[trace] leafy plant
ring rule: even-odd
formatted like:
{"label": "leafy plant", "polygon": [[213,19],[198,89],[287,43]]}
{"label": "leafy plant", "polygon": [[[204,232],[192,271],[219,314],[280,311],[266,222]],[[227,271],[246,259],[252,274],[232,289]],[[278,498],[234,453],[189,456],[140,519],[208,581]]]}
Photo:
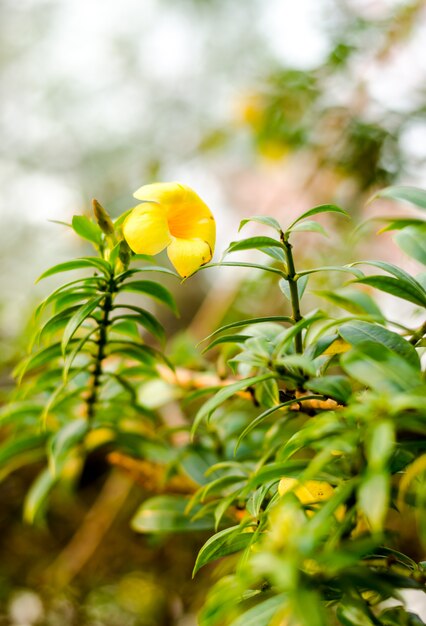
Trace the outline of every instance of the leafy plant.
{"label": "leafy plant", "polygon": [[[221,266],[260,268],[274,276],[292,311],[289,316],[271,316],[235,321],[216,330],[209,338],[208,349],[221,349],[230,369],[228,382],[199,407],[192,425],[193,446],[211,441],[217,460],[206,473],[211,478],[193,496],[185,509],[196,521],[214,515],[216,530],[200,550],[193,573],[221,558],[215,583],[199,618],[202,626],[289,624],[312,626],[423,623],[406,608],[381,609],[382,600],[399,597],[402,589],[424,589],[426,572],[420,556],[425,540],[426,387],[419,357],[424,346],[426,293],[423,274],[415,277],[393,264],[377,261],[300,270],[294,259],[293,238],[297,231],[322,232],[322,227],[310,218],[327,211],[345,217],[345,211],[330,204],[310,209],[284,229],[274,218],[256,216],[240,223],[257,222],[271,230],[273,236],[255,236],[230,243],[226,254],[254,249],[266,254],[266,264],[224,261]],[[321,308],[304,312],[303,297],[313,273],[338,271],[348,276],[350,283],[335,291],[315,291],[317,297],[335,306],[336,315]],[[419,325],[413,328],[387,318],[371,295],[374,288],[411,303],[419,317]],[[397,229],[396,241],[409,256],[426,263],[420,252],[425,222],[419,218],[414,225],[390,218],[387,226]],[[389,188],[380,195],[408,200],[424,209],[426,193],[412,188]],[[155,530],[139,524],[137,515],[133,527],[142,532]],[[370,267],[381,273],[364,274]],[[408,523],[409,537],[402,530]],[[142,508],[149,511],[149,499]]]}
{"label": "leafy plant", "polygon": [[[94,200],[95,222],[84,216],[74,216],[71,226],[77,235],[92,244],[96,254],[55,265],[43,273],[39,280],[65,273],[72,273],[73,278],[55,289],[38,307],[35,313],[33,338],[28,356],[14,370],[19,384],[12,402],[1,410],[0,425],[9,432],[0,449],[3,477],[18,467],[46,458],[47,466],[36,479],[28,494],[24,507],[24,518],[31,523],[42,514],[48,493],[59,480],[78,482],[87,453],[109,444],[117,449],[140,452],[148,441],[157,439],[154,429],[159,417],[139,401],[136,382],[158,376],[157,365],[171,366],[161,350],[166,335],[163,326],[146,306],[153,300],[177,313],[175,301],[169,290],[160,283],[146,277],[160,273],[177,276],[172,270],[153,264],[151,257],[132,254],[121,234],[122,217],[114,225],[104,208]],[[132,292],[143,298],[142,304],[122,298]]]}
{"label": "leafy plant", "polygon": [[[182,267],[204,269],[217,265],[266,272],[283,298],[283,312],[228,322],[205,339],[205,352],[219,351],[220,377],[202,361],[195,370],[176,369],[161,349],[166,333],[155,315],[137,301],[127,302],[127,293],[158,301],[176,313],[174,298],[162,283],[145,278],[146,271],[176,275],[172,270],[154,264],[151,256],[131,253],[121,231],[126,214],[113,223],[104,209],[95,201],[96,223],[81,215],[73,218],[72,229],[92,244],[97,254],[50,267],[41,278],[71,271],[86,272],[54,290],[38,308],[31,351],[15,371],[20,383],[12,403],[1,411],[1,423],[7,435],[0,447],[2,476],[21,466],[44,460],[48,463],[29,491],[24,508],[27,521],[39,519],[51,489],[58,481],[76,483],[88,453],[101,448],[120,452],[124,469],[160,475],[162,488],[142,503],[131,521],[132,530],[142,533],[212,532],[194,560],[194,573],[221,560],[200,617],[202,626],[280,625],[325,626],[331,624],[357,626],[423,623],[408,607],[385,608],[381,603],[389,598],[401,601],[403,589],[425,589],[426,569],[420,552],[426,544],[426,387],[420,358],[424,349],[426,293],[424,274],[413,275],[391,263],[376,260],[300,269],[294,240],[298,232],[325,233],[315,216],[328,212],[337,219],[349,217],[335,204],[310,208],[285,228],[274,218],[256,216],[242,221],[240,230],[249,222],[258,223],[270,233],[231,242],[225,255],[254,250],[265,255],[265,263],[229,260],[207,265],[198,240],[194,244],[196,255],[183,234],[179,246],[189,254]],[[144,403],[143,387],[158,378],[179,392],[186,419],[176,430]],[[407,255],[424,264],[424,220],[420,218],[386,218],[384,230],[396,230],[395,241]],[[377,291],[389,294],[413,308],[413,323],[388,318],[372,295]],[[382,196],[410,201],[423,210],[426,205],[426,191],[395,187],[380,192]],[[342,287],[310,291],[316,273],[342,275]],[[161,199],[157,199],[149,220],[162,215]],[[306,297],[319,299],[319,308],[305,308]],[[139,222],[131,230],[139,247]],[[199,217],[203,229],[210,214]],[[136,216],[149,213],[142,204]],[[213,242],[212,224],[207,231]]]}

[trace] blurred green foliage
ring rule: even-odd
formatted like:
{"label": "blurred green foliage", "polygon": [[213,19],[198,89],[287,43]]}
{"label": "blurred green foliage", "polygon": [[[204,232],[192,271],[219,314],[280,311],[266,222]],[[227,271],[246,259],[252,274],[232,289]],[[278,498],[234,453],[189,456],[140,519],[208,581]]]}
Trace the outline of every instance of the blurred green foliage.
{"label": "blurred green foliage", "polygon": [[[274,183],[265,175],[264,163],[278,170],[296,194],[308,191],[314,202],[339,202],[358,212],[366,197],[383,184],[421,179],[426,155],[412,142],[424,125],[425,97],[420,76],[413,73],[415,85],[401,101],[396,73],[392,98],[380,95],[379,80],[422,32],[423,2],[394,3],[376,15],[355,2],[323,2],[321,28],[327,52],[303,68],[277,52],[264,24],[267,8],[263,2],[226,3],[216,0],[161,1],[146,18],[137,2],[128,6],[130,20],[102,28],[103,18],[82,7],[79,22],[71,9],[52,2],[15,3],[7,0],[0,7],[2,30],[0,59],[5,96],[0,118],[4,226],[2,230],[1,401],[10,401],[13,382],[9,373],[24,352],[32,328],[27,319],[38,296],[31,286],[37,274],[50,264],[88,253],[89,242],[76,243],[52,226],[39,225],[38,212],[60,220],[87,208],[91,195],[109,199],[113,215],[121,213],[129,188],[161,178],[193,174],[224,193],[219,202],[224,220],[241,209],[246,182],[261,177],[255,203],[267,195]],[[240,351],[258,356],[278,330],[273,326],[265,339],[254,327],[242,331],[238,350],[233,343],[223,343],[214,365],[194,344],[222,323],[266,315],[291,315],[291,307],[277,298],[277,276],[253,274],[236,283],[223,301],[213,287],[199,276],[177,289],[169,283],[183,314],[179,323],[166,313],[158,314],[169,330],[181,331],[168,343],[167,354],[176,366],[207,374],[206,381],[190,380],[185,387],[157,379],[137,383],[138,400],[150,399],[157,420],[172,416],[177,422],[159,443],[156,432],[134,434],[135,421],[122,395],[117,397],[121,411],[121,444],[101,438],[53,489],[44,527],[37,529],[23,525],[21,504],[36,475],[45,468],[45,434],[38,427],[37,412],[26,411],[1,429],[2,450],[33,432],[24,452],[12,447],[2,470],[0,621],[6,624],[20,622],[10,617],[27,601],[18,594],[29,588],[42,598],[45,624],[178,624],[196,614],[203,601],[211,570],[201,570],[193,584],[189,579],[197,550],[206,538],[205,532],[156,539],[135,536],[127,524],[143,498],[170,496],[163,470],[208,486],[205,471],[216,462],[233,460],[237,438],[266,405],[270,390],[260,384],[253,404],[240,396],[213,420],[196,445],[183,445],[170,455],[170,442],[189,426],[205,396],[204,388],[229,375],[228,363]],[[130,474],[132,487],[103,542],[61,592],[54,580],[73,560],[57,561],[90,512],[111,471],[111,464]],[[375,286],[393,288],[398,277],[386,274],[387,280],[344,289],[337,273],[311,275],[304,299],[307,309],[318,306],[332,316],[341,305],[348,315],[371,315],[381,324],[380,310],[370,296]],[[148,46],[150,33],[171,18],[194,43],[189,68],[162,69],[157,48]],[[344,258],[334,245],[339,234],[321,246],[305,245],[302,233],[296,251],[299,266],[338,265],[358,259],[355,243]],[[422,261],[423,231],[404,229],[397,232],[398,245],[416,261]],[[237,459],[244,459],[251,449],[261,451],[272,415],[241,440]],[[357,379],[357,367],[365,358],[364,348],[354,347],[344,375],[362,386],[373,380],[371,371]],[[397,548],[417,559],[421,558],[411,518]],[[258,576],[248,573],[248,579],[223,579],[231,601]],[[399,609],[389,609],[380,618],[383,624],[417,623]],[[233,498],[228,514],[237,526],[247,504],[243,498]],[[384,412],[375,389],[366,394],[365,412]],[[217,495],[227,495],[227,473],[220,469],[211,475],[219,480]],[[348,389],[339,377],[329,382],[340,401]],[[206,607],[215,606],[227,596],[219,583]],[[62,425],[76,408],[71,397],[62,407]],[[36,410],[59,380],[45,376],[46,386]],[[339,617],[351,624],[353,609],[344,604]],[[149,465],[131,465],[127,456],[143,456]],[[301,596],[301,604],[317,606],[318,596]],[[135,583],[149,604],[142,607],[134,592]],[[263,590],[270,607],[278,606],[269,589]],[[235,271],[228,267],[222,281],[232,283]],[[333,356],[331,376],[343,376]],[[404,368],[400,361],[390,360],[387,369]],[[232,556],[222,567],[226,574],[233,568]],[[293,497],[294,515],[300,520],[300,507]],[[276,545],[265,545],[265,551],[275,556]],[[309,368],[309,364],[300,362],[289,369]],[[404,576],[415,566],[404,561]],[[291,426],[304,427],[299,414]],[[55,563],[56,575],[43,575]],[[201,306],[202,323],[193,314]],[[401,466],[413,459],[402,454]],[[289,437],[292,431],[285,427],[281,436]],[[270,439],[279,436],[272,427]],[[240,361],[239,372],[248,373]],[[31,384],[25,390],[32,399]]]}

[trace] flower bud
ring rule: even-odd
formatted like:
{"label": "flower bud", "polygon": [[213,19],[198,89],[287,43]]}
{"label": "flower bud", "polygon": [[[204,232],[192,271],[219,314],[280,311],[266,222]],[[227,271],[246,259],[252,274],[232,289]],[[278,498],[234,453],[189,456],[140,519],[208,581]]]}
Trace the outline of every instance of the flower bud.
{"label": "flower bud", "polygon": [[92,202],[93,211],[98,224],[101,229],[106,235],[110,235],[114,234],[114,225],[108,213],[96,199],[93,199]]}

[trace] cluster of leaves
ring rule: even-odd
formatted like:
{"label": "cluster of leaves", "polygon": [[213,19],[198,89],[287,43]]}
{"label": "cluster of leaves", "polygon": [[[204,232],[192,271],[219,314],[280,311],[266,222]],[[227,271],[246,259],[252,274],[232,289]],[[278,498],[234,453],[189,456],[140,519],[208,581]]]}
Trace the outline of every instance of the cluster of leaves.
{"label": "cluster of leaves", "polygon": [[[190,499],[164,496],[146,500],[134,518],[132,527],[141,532],[162,532],[214,526],[215,532],[199,551],[193,573],[220,558],[216,582],[199,619],[202,626],[290,624],[301,626],[422,624],[420,619],[401,606],[390,609],[380,608],[382,600],[399,597],[402,589],[425,589],[426,567],[421,561],[421,545],[426,546],[426,388],[420,360],[426,326],[422,319],[414,329],[386,318],[371,294],[373,287],[413,304],[420,317],[426,306],[425,274],[414,277],[391,263],[376,261],[296,271],[290,240],[294,231],[323,231],[312,217],[325,211],[344,216],[343,210],[331,204],[310,209],[284,230],[274,218],[256,217],[241,222],[256,221],[274,230],[277,237],[257,236],[230,243],[227,253],[256,249],[273,261],[264,265],[226,261],[222,265],[253,267],[277,275],[281,292],[291,302],[292,315],[241,320],[214,331],[207,349],[222,348],[231,370],[230,381],[200,406],[193,420],[193,445],[205,460],[214,457],[201,487]],[[316,295],[344,312],[333,316],[320,308],[302,315],[300,302],[311,274],[319,272],[347,272],[351,284],[335,291],[319,291]],[[398,231],[394,239],[408,255],[426,265],[425,235],[426,223],[421,219],[391,218],[384,228]],[[402,187],[386,189],[381,195],[408,200],[425,210],[426,192]],[[378,269],[382,272],[366,275],[359,267]],[[410,541],[401,537],[406,526]]]}
{"label": "cluster of leaves", "polygon": [[138,385],[142,380],[158,377],[157,365],[170,366],[162,351],[165,337],[164,328],[155,315],[142,305],[122,298],[124,294],[135,293],[149,301],[153,299],[177,313],[176,304],[170,291],[160,283],[143,277],[147,272],[164,273],[178,276],[170,269],[152,264],[152,257],[133,255],[122,238],[120,229],[124,216],[113,222],[103,208],[94,200],[95,222],[84,216],[75,216],[69,226],[79,236],[93,245],[97,255],[83,257],[56,265],[45,271],[39,280],[63,273],[84,271],[84,275],[58,286],[37,308],[34,318],[34,331],[28,356],[16,367],[15,374],[19,383],[12,401],[0,411],[0,424],[4,435],[0,450],[1,478],[25,465],[46,460],[47,466],[38,476],[28,493],[24,507],[24,518],[31,523],[42,515],[50,491],[59,480],[77,485],[87,454],[107,445],[142,456],[144,447],[154,442],[158,416],[138,399]]}
{"label": "cluster of leaves", "polygon": [[[45,272],[41,278],[79,269],[87,273],[55,289],[37,309],[31,351],[15,371],[20,383],[13,400],[0,414],[0,422],[5,436],[0,447],[2,477],[24,465],[48,461],[30,489],[24,507],[25,518],[31,522],[40,517],[51,489],[57,482],[77,484],[88,452],[119,450],[128,463],[139,462],[138,471],[162,471],[165,484],[175,473],[187,479],[169,493],[147,499],[135,514],[131,526],[136,532],[161,534],[185,531],[212,531],[195,560],[194,573],[220,559],[217,578],[200,616],[202,626],[293,624],[299,626],[421,625],[422,621],[403,607],[383,609],[379,603],[388,598],[399,598],[402,589],[424,589],[426,570],[419,547],[426,544],[426,389],[420,359],[426,327],[420,316],[426,306],[425,274],[414,277],[391,263],[371,261],[298,270],[293,253],[293,234],[299,232],[326,233],[314,216],[324,213],[347,217],[342,208],[325,204],[309,210],[283,229],[275,218],[253,217],[240,223],[256,222],[272,230],[272,236],[254,236],[230,243],[226,254],[255,250],[265,255],[265,262],[222,261],[221,267],[246,267],[269,273],[287,302],[290,314],[239,320],[218,328],[208,339],[207,350],[220,350],[220,363],[227,362],[227,380],[217,378],[217,385],[194,385],[183,399],[190,420],[179,427],[179,438],[145,402],[140,387],[168,371],[177,386],[180,382],[162,351],[165,332],[155,315],[139,304],[122,299],[129,292],[160,302],[176,312],[173,297],[162,283],[139,278],[145,272],[175,273],[152,262],[152,258],[131,254],[120,233],[123,216],[113,223],[103,208],[95,202],[95,222],[77,215],[70,225],[78,235],[91,242],[98,254],[60,264]],[[405,253],[426,266],[425,221],[420,218],[384,218],[384,230],[396,230],[395,240]],[[338,290],[314,292],[328,306],[304,312],[303,299],[313,273],[341,272],[350,282]],[[387,318],[370,293],[376,288],[410,304],[420,319],[413,328]],[[380,195],[408,201],[426,210],[426,192],[400,187],[385,189]],[[410,541],[401,539],[403,526],[408,524]]]}
{"label": "cluster of leaves", "polygon": [[[383,62],[395,43],[404,41],[415,28],[416,20],[422,8],[421,3],[416,0],[397,8],[386,17],[368,21],[361,17],[358,9],[343,2],[334,7],[339,16],[340,24],[330,41],[331,49],[324,61],[309,71],[286,67],[276,67],[263,77],[263,82],[241,103],[240,116],[249,131],[256,150],[267,157],[280,158],[292,151],[309,151],[316,159],[317,167],[335,172],[337,178],[352,178],[361,192],[375,185],[390,185],[407,166],[416,166],[416,158],[406,156],[401,148],[401,138],[414,120],[424,118],[424,104],[416,105],[409,111],[390,110],[385,104],[375,101],[374,111],[370,104],[364,75],[357,81],[351,68],[363,56],[368,58],[368,63]],[[350,99],[336,101],[335,92],[351,94]]]}

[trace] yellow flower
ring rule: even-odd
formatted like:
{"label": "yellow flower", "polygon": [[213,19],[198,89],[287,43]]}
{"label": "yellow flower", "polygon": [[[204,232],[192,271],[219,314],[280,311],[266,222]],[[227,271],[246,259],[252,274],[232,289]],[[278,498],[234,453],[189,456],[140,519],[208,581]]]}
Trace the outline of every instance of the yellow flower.
{"label": "yellow flower", "polygon": [[278,489],[280,495],[284,495],[289,492],[293,491],[302,504],[313,504],[319,501],[329,499],[333,493],[333,488],[327,483],[323,481],[309,480],[305,483],[300,483],[297,479],[285,477],[281,479]]}
{"label": "yellow flower", "polygon": [[[317,508],[316,506],[319,502],[328,500],[333,495],[334,491],[333,487],[325,481],[309,480],[305,483],[300,483],[297,479],[285,477],[280,480],[278,491],[281,496],[292,491],[301,503],[305,505],[312,505],[313,508]],[[337,508],[335,515],[340,522],[344,518],[345,512],[345,507],[342,505]],[[313,510],[308,510],[307,514],[310,518],[313,514]]]}
{"label": "yellow flower", "polygon": [[143,186],[134,193],[134,197],[143,202],[135,207],[123,223],[123,236],[134,253],[154,255],[166,248],[170,260],[179,274],[185,278],[211,260],[214,250],[216,229],[214,218],[209,208],[190,187],[176,182],[169,183],[156,183]]}

